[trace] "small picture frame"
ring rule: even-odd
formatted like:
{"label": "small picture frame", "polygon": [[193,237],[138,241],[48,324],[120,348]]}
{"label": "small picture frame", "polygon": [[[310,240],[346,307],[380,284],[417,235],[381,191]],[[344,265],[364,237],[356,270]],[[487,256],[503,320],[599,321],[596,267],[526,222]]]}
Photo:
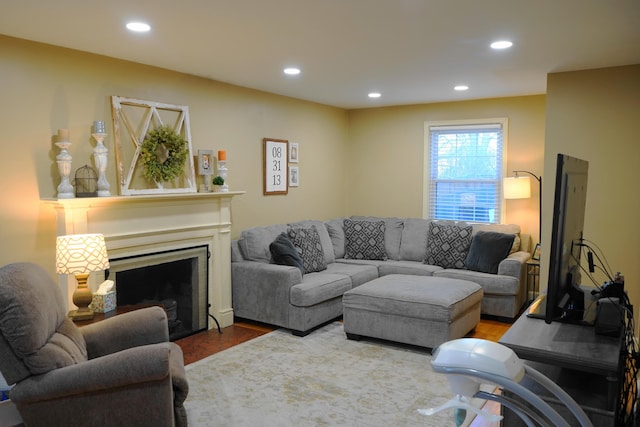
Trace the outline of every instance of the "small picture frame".
{"label": "small picture frame", "polygon": [[535,260],[539,261],[540,259],[541,251],[541,247],[540,243],[537,243],[535,247],[532,255],[532,259]]}
{"label": "small picture frame", "polygon": [[212,175],[214,169],[213,154],[213,150],[198,150],[198,175]]}
{"label": "small picture frame", "polygon": [[292,163],[298,163],[299,161],[299,144],[297,143],[289,143],[289,162]]}
{"label": "small picture frame", "polygon": [[299,185],[299,167],[297,166],[289,166],[289,186],[292,187],[298,187]]}

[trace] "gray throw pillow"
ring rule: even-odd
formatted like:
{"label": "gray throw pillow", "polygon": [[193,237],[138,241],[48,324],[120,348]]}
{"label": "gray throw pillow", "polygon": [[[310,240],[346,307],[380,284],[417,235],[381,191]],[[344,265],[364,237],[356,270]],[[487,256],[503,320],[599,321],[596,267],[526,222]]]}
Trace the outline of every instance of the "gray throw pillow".
{"label": "gray throw pillow", "polygon": [[498,266],[500,262],[508,256],[515,238],[514,234],[509,234],[494,232],[489,232],[479,231],[474,235],[465,261],[466,269],[476,271],[495,274],[498,272]]}
{"label": "gray throw pillow", "polygon": [[295,247],[292,242],[286,234],[287,233],[280,233],[269,246],[269,249],[271,253],[273,262],[279,265],[293,266],[299,268],[302,274],[305,272],[303,262]]}
{"label": "gray throw pillow", "polygon": [[439,224],[436,222],[429,223],[429,233],[427,243],[427,251],[424,263],[426,264],[439,266],[443,268],[465,269],[465,262],[472,238],[472,225],[465,226],[445,224]]}
{"label": "gray throw pillow", "polygon": [[344,219],[345,248],[345,259],[385,260],[388,259],[385,247],[385,223],[383,220],[377,221],[358,220]]}
{"label": "gray throw pillow", "polygon": [[314,224],[311,228],[291,227],[287,230],[287,235],[300,255],[303,263],[304,273],[316,272],[326,270],[327,267],[319,234]]}

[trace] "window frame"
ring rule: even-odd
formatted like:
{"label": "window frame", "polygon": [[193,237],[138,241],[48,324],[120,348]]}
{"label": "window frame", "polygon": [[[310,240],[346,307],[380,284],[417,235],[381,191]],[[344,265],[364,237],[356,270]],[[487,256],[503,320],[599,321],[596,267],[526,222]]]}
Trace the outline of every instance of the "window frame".
{"label": "window frame", "polygon": [[502,188],[502,179],[506,175],[507,167],[508,127],[508,118],[504,117],[499,117],[495,118],[477,119],[462,120],[428,121],[424,122],[424,159],[423,166],[423,211],[422,215],[424,219],[430,219],[431,181],[431,138],[432,128],[441,128],[451,127],[452,129],[457,128],[492,125],[500,125],[502,132],[502,158],[500,164],[501,169],[496,180],[499,192],[499,200],[497,203],[500,213],[499,218],[495,218],[496,223],[504,223],[506,218],[506,214],[505,210],[506,206]]}

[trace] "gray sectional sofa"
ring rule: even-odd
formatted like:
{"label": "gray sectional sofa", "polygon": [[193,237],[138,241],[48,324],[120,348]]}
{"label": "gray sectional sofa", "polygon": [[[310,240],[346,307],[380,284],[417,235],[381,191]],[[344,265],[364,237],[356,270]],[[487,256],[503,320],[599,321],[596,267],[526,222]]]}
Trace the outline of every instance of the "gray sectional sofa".
{"label": "gray sectional sofa", "polygon": [[[428,220],[417,218],[346,217],[327,221],[307,220],[294,223],[251,228],[243,231],[239,239],[232,241],[232,287],[234,316],[266,323],[290,329],[295,335],[305,335],[314,328],[342,315],[342,296],[344,292],[379,277],[392,274],[435,276],[472,281],[482,286],[484,294],[481,309],[482,314],[510,319],[516,318],[526,299],[525,270],[526,262],[530,257],[528,236],[521,233],[518,224],[468,224],[460,222]],[[275,264],[269,246],[283,233],[294,240],[300,236],[292,231],[313,230],[314,243],[311,247],[315,252],[319,267],[307,266],[310,272],[294,265]],[[494,274],[485,268],[469,269],[455,257],[466,256],[474,245],[473,253],[482,256],[496,246],[479,247],[475,244],[491,235],[512,235],[513,239],[505,258],[493,265]],[[464,253],[454,252],[454,259],[449,256],[450,242],[442,242],[436,231],[445,229],[471,233],[466,242],[472,242]]]}

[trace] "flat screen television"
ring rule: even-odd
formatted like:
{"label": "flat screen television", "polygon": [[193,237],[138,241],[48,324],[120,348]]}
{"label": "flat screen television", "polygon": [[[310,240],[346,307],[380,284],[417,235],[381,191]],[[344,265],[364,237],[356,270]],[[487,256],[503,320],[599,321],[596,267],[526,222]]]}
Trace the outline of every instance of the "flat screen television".
{"label": "flat screen television", "polygon": [[533,303],[528,312],[528,316],[542,318],[548,323],[555,321],[583,324],[592,324],[595,320],[595,311],[590,309],[585,311],[584,292],[580,289],[581,281],[581,259],[587,190],[588,162],[565,154],[558,154],[557,159],[552,231],[549,258],[549,274],[547,288],[547,293]]}

